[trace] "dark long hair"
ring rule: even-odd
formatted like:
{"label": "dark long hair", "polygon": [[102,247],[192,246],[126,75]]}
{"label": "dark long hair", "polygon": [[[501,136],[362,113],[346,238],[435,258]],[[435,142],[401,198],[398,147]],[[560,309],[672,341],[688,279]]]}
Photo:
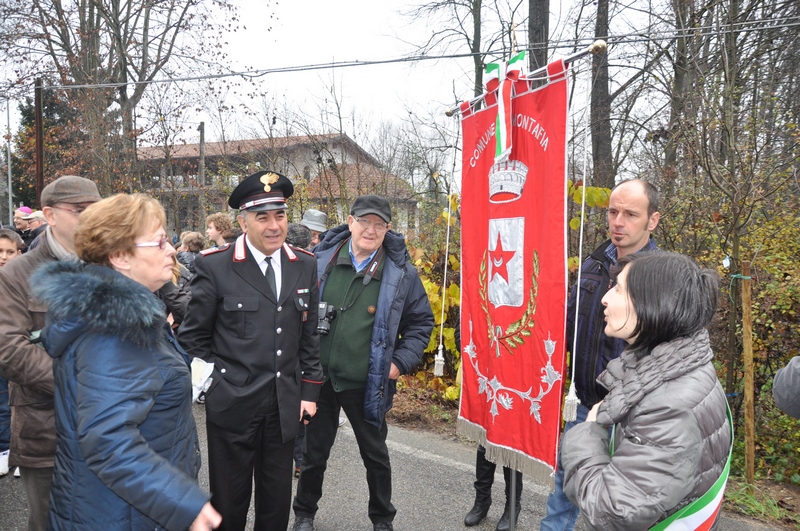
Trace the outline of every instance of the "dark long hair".
{"label": "dark long hair", "polygon": [[679,254],[662,252],[643,252],[627,255],[619,260],[613,272],[615,277],[627,266],[627,291],[638,320],[632,334],[636,339],[628,348],[634,351],[639,359],[648,354],[659,344],[690,335],[706,327],[712,319],[717,308],[718,276],[715,271],[700,268],[691,258]]}

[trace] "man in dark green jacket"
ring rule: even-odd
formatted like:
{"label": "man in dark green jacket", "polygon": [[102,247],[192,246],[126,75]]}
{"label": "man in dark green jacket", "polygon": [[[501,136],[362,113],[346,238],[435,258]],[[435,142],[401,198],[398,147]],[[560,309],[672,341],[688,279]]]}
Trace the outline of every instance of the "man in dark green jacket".
{"label": "man in dark green jacket", "polygon": [[372,194],[355,199],[347,224],[331,229],[315,250],[320,278],[320,356],[324,377],[314,421],[308,425],[302,468],[293,507],[296,515],[294,530],[313,531],[313,520],[318,507],[328,457],[336,435],[340,406],[344,411],[353,428],[366,469],[370,496],[368,513],[375,530],[391,530],[396,511],[391,502],[391,468],[386,440],[387,432],[385,414],[391,407],[398,377],[411,371],[418,364],[429,341],[434,321],[427,295],[416,270],[410,262],[403,235],[390,231],[391,209],[387,200]]}

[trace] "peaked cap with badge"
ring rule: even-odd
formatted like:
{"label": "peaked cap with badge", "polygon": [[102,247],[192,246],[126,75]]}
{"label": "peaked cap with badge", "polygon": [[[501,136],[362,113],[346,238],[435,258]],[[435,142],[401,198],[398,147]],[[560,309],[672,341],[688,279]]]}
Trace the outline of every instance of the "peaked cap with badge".
{"label": "peaked cap with badge", "polygon": [[279,173],[271,171],[260,171],[249,176],[240,182],[231,194],[228,203],[231,208],[242,211],[257,212],[283,209],[287,208],[286,201],[293,193],[294,187],[290,179]]}

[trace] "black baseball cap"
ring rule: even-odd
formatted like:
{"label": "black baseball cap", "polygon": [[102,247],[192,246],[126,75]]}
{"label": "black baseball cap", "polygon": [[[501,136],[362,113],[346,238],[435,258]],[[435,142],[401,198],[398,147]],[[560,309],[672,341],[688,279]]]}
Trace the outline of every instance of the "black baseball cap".
{"label": "black baseball cap", "polygon": [[375,195],[364,195],[355,199],[352,205],[350,214],[357,217],[362,217],[369,214],[373,214],[379,216],[387,223],[391,221],[391,207],[389,203],[385,198]]}

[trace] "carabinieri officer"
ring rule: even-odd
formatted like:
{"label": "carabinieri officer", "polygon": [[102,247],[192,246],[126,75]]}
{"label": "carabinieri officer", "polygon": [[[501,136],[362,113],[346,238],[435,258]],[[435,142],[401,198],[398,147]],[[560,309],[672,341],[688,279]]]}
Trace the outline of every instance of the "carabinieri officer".
{"label": "carabinieri officer", "polygon": [[255,529],[284,531],[288,527],[293,471],[293,445],[300,419],[314,416],[323,377],[319,358],[317,264],[312,254],[284,243],[288,229],[286,200],[294,193],[291,181],[277,172],[263,171],[249,176],[236,187],[228,201],[230,208],[239,209],[238,222],[244,233],[235,243],[205,254],[196,261],[197,276],[191,282],[192,297],[185,318],[178,332],[178,340],[189,354],[215,364],[205,402],[207,423],[211,503],[222,515],[222,530],[244,530],[251,497],[251,483],[255,482]]}

